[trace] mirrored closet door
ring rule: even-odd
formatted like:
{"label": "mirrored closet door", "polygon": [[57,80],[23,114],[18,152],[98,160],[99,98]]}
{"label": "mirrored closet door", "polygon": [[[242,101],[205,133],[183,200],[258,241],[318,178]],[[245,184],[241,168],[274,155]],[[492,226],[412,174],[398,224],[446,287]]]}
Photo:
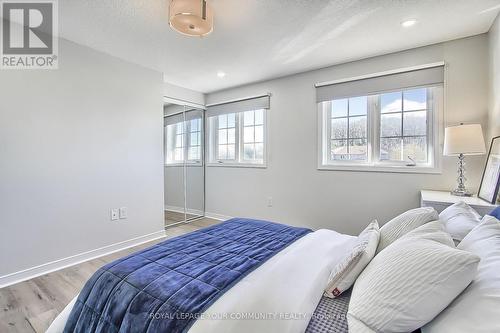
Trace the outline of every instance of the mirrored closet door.
{"label": "mirrored closet door", "polygon": [[165,157],[164,180],[165,206],[165,223],[166,227],[195,220],[204,216],[205,194],[204,133],[204,110],[185,105],[174,104],[169,101],[164,104],[164,149]]}
{"label": "mirrored closet door", "polygon": [[185,182],[186,208],[187,220],[202,217],[204,216],[205,173],[204,164],[204,110],[198,109],[190,109],[185,112],[186,123],[187,127],[187,140],[188,144],[187,157],[185,165]]}

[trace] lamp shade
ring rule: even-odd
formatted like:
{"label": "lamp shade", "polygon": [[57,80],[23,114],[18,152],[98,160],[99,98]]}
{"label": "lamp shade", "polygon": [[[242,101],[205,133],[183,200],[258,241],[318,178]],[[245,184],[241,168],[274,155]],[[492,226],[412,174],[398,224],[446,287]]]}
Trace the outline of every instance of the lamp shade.
{"label": "lamp shade", "polygon": [[190,36],[203,36],[209,34],[213,29],[213,14],[211,6],[204,0],[170,0],[169,13],[169,22],[171,27],[182,34]]}
{"label": "lamp shade", "polygon": [[454,126],[445,128],[444,151],[444,155],[449,156],[454,156],[462,154],[465,155],[476,155],[485,154],[486,152],[482,128],[480,124],[469,124],[465,125]]}

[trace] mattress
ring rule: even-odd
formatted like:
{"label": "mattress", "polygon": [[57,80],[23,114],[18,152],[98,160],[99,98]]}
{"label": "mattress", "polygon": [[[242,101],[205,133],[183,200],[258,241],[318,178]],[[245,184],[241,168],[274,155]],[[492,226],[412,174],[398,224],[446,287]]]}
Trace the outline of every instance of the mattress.
{"label": "mattress", "polygon": [[339,295],[341,296],[332,299],[327,297],[322,297],[306,329],[305,333],[348,333],[347,312],[351,294],[351,290],[349,290]]}
{"label": "mattress", "polygon": [[[352,289],[349,289],[336,298],[332,299],[323,296],[314,313],[306,329],[305,333],[347,333],[349,332],[348,328],[347,315],[350,298]],[[419,329],[411,333],[421,333],[421,329]]]}

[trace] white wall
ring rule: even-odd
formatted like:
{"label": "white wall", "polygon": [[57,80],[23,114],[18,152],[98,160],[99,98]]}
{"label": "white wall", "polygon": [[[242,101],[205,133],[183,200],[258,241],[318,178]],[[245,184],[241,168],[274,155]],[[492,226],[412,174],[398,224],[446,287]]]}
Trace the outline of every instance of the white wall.
{"label": "white wall", "polygon": [[490,85],[489,89],[490,93],[489,106],[489,138],[500,135],[500,14],[493,24],[489,34],[489,65]]}
{"label": "white wall", "polygon": [[[326,227],[349,233],[358,233],[372,219],[377,218],[382,223],[404,210],[419,206],[419,189],[449,190],[455,185],[456,173],[456,158],[444,158],[442,175],[331,171],[317,171],[317,127],[314,83],[321,82],[444,60],[448,64],[445,102],[446,106],[445,121],[448,126],[462,122],[478,122],[486,126],[488,97],[488,43],[487,34],[354,62],[210,94],[206,97],[207,104],[262,93],[271,92],[269,155],[268,169],[207,167],[207,212],[233,216],[244,216],[270,219],[294,225],[305,225],[315,228]],[[485,157],[467,157],[469,185],[473,190],[477,190]],[[267,208],[268,196],[273,196],[273,207]]]}
{"label": "white wall", "polygon": [[[162,74],[121,60],[64,40],[60,40],[59,70],[6,70],[0,72],[0,276],[140,236],[163,230],[163,127]],[[128,220],[110,221],[110,207],[128,207]]]}
{"label": "white wall", "polygon": [[203,93],[182,87],[177,86],[164,81],[163,86],[163,95],[166,97],[174,98],[184,102],[193,103],[199,105],[205,105],[205,96]]}

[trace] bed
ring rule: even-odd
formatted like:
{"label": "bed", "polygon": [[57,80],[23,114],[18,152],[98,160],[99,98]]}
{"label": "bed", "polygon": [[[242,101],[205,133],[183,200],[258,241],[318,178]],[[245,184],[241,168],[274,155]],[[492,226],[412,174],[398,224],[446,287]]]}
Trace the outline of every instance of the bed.
{"label": "bed", "polygon": [[[500,321],[497,314],[500,304],[500,221],[493,216],[480,217],[466,203],[457,203],[439,214],[432,208],[425,207],[408,210],[381,226],[374,220],[356,237],[324,229],[315,231],[266,221],[237,218],[168,240],[105,265],[92,276],[79,294],[54,321],[48,329],[49,333],[73,332],[153,332],[228,333],[278,332],[337,333],[412,332],[434,333],[477,332],[500,332]],[[459,229],[460,239],[453,238],[452,233]]]}
{"label": "bed", "polygon": [[[82,291],[59,315],[48,329],[49,333],[98,331],[105,332],[158,331],[181,332],[256,332],[347,332],[346,318],[348,294],[334,301],[326,299],[320,302],[332,268],[350,251],[356,238],[325,229],[314,231],[304,228],[298,228],[265,221],[246,219],[232,219],[220,224],[171,239],[106,265],[91,278]],[[220,248],[220,240],[235,239],[235,242],[226,246],[234,250],[234,244],[244,244],[248,246],[240,254],[262,260],[242,270],[242,275],[219,284],[220,293],[210,293],[197,297],[197,293],[205,293],[196,288],[183,299],[197,299],[198,306],[183,310],[181,318],[172,318],[173,311],[163,305],[150,307],[151,311],[144,311],[143,303],[149,304],[147,298],[140,302],[125,301],[126,315],[114,313],[128,297],[120,286],[134,284],[133,289],[144,291],[145,285],[152,286],[159,277],[154,276],[151,281],[144,280],[144,275],[151,275],[151,267],[144,269],[144,263],[137,263],[138,268],[131,273],[125,269],[124,274],[135,277],[126,282],[122,277],[105,282],[113,287],[97,288],[98,281],[107,280],[106,274],[111,269],[127,262],[137,262],[139,258],[147,257],[153,261],[159,262],[154,256],[161,256],[160,249],[165,248],[198,258],[207,258],[206,251],[217,252],[214,248],[205,249],[198,241]],[[203,280],[203,273],[196,271],[199,263],[181,273]],[[142,299],[140,293],[133,293],[131,298],[135,300]],[[95,308],[86,312],[80,310],[90,304]],[[149,292],[163,293],[157,288],[150,288]],[[220,264],[227,267],[235,264],[227,261]],[[178,305],[185,306],[180,298],[174,302]],[[143,308],[137,311],[135,303],[140,303]],[[217,258],[209,264],[217,264]],[[223,252],[219,252],[219,257],[223,257]],[[325,331],[325,324],[330,326]]]}

